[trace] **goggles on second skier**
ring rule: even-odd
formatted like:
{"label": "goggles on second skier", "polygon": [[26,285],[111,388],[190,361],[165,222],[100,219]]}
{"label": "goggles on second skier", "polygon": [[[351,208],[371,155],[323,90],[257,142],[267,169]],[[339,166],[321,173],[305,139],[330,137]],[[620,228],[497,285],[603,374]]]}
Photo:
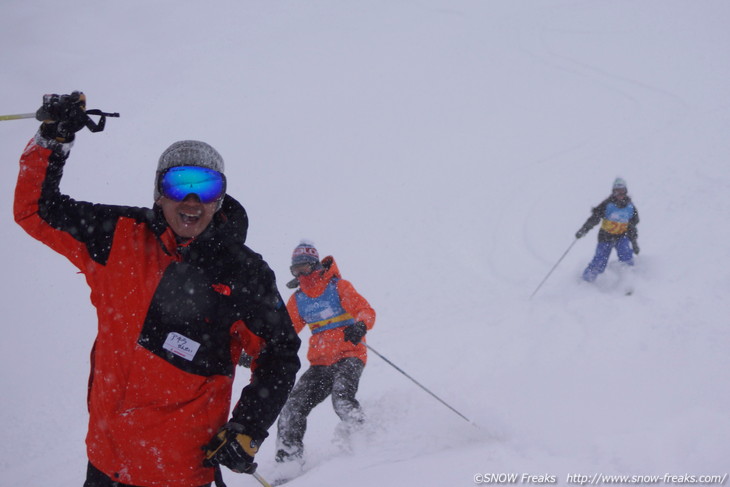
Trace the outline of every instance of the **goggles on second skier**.
{"label": "goggles on second skier", "polygon": [[311,263],[301,263],[290,266],[290,270],[293,276],[296,277],[305,276],[311,274],[315,268],[315,264]]}
{"label": "goggles on second skier", "polygon": [[196,194],[202,203],[210,203],[219,199],[225,194],[226,186],[226,177],[221,173],[212,169],[196,166],[177,166],[166,170],[161,176],[159,182],[159,189],[161,194],[167,198],[176,201],[182,201],[190,194]]}

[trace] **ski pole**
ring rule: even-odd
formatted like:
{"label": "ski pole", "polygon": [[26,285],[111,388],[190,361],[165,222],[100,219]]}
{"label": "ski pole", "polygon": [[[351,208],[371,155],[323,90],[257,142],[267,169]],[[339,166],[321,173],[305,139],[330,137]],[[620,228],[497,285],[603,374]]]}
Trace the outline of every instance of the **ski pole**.
{"label": "ski pole", "polygon": [[366,347],[386,362],[417,385],[444,405],[450,409],[462,418],[474,425],[476,424],[472,422],[466,417],[435,394],[428,389],[413,378],[396,365],[374,349],[369,345],[365,344]]}
{"label": "ski pole", "polygon": [[257,480],[265,487],[273,487],[259,474],[257,473],[259,472],[255,472],[251,475]]}
{"label": "ski pole", "polygon": [[24,114],[2,115],[0,115],[0,121],[15,120],[22,119],[35,118],[35,113],[28,113]]}
{"label": "ski pole", "polygon": [[576,238],[567,249],[556,263],[531,295],[530,299],[534,296],[546,281],[555,269],[565,257],[571,249],[578,239]]}

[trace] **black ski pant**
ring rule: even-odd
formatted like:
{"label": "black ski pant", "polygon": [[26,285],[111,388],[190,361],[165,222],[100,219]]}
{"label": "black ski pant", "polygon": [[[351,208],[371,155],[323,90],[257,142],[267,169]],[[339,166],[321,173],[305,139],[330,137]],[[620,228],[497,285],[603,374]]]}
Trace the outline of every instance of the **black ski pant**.
{"label": "black ski pant", "polygon": [[285,451],[288,456],[300,456],[303,450],[303,439],[307,425],[307,417],[315,407],[323,401],[331,394],[334,410],[341,420],[354,425],[363,422],[363,414],[359,403],[355,397],[365,364],[358,358],[351,357],[343,359],[330,366],[311,366],[301,377],[294,387],[285,405],[280,414],[277,425],[278,435],[278,448]]}

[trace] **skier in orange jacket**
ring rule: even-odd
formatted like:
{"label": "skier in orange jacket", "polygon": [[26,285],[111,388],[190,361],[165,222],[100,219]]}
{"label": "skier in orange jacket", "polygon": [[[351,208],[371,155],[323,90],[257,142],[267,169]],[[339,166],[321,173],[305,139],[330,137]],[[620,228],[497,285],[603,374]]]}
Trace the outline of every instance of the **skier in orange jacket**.
{"label": "skier in orange jacket", "polygon": [[306,430],[307,417],[314,407],[331,395],[334,409],[346,430],[363,423],[364,417],[361,407],[355,397],[367,358],[367,349],[365,345],[365,334],[374,326],[375,312],[349,281],[342,279],[333,256],[327,256],[320,263],[318,250],[310,243],[302,241],[293,251],[291,271],[299,288],[288,300],[287,307],[297,334],[307,325],[311,332],[307,357],[311,366],[301,377],[292,391],[279,417],[276,462],[302,460],[304,435]]}

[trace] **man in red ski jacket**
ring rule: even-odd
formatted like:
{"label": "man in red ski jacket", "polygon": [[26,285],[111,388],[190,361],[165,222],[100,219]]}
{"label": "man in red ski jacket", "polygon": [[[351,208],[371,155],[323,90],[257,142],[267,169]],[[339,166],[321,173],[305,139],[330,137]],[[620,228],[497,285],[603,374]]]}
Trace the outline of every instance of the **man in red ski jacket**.
{"label": "man in red ski jacket", "polygon": [[[259,255],[244,245],[248,223],[245,209],[226,192],[223,158],[210,145],[196,141],[176,141],[159,158],[152,209],[94,204],[75,200],[61,193],[58,185],[76,133],[88,122],[83,94],[47,95],[38,115],[45,122],[22,154],[14,204],[15,221],[34,237],[69,259],[85,275],[98,316],[98,330],[92,353],[88,403],[90,416],[86,442],[89,462],[85,487],[194,487],[210,485],[220,463],[237,472],[254,473],[254,456],[285,402],[300,365],[297,354],[300,343],[276,286],[274,274]],[[253,357],[251,382],[242,391],[230,418],[232,389],[237,360],[243,350]]]}

